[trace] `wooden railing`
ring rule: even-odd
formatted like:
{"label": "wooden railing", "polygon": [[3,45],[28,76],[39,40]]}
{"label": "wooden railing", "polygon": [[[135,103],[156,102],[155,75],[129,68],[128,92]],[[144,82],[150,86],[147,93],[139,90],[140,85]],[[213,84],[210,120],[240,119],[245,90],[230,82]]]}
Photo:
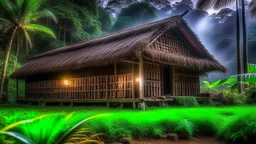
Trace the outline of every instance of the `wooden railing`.
{"label": "wooden railing", "polygon": [[33,99],[104,99],[129,98],[133,98],[135,97],[133,81],[133,74],[124,74],[120,75],[116,75],[100,76],[91,77],[75,78],[64,80],[43,81],[37,82],[28,82],[26,85],[26,98]]}

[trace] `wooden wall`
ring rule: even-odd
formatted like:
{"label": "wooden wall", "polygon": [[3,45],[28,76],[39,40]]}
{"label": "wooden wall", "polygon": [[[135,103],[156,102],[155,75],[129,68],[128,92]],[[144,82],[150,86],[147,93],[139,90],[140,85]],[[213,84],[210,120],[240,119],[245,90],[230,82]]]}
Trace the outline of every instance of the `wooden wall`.
{"label": "wooden wall", "polygon": [[161,86],[161,79],[160,64],[147,61],[145,61],[143,65],[144,67],[144,97],[152,97],[161,96],[162,87]]}
{"label": "wooden wall", "polygon": [[[133,81],[138,74],[138,66],[134,64],[128,63],[121,63],[116,65],[116,73],[114,73],[114,65],[105,66],[101,67],[95,67],[85,68],[80,70],[70,71],[65,71],[61,73],[56,73],[42,74],[31,76],[26,79],[26,98],[42,99],[101,99],[106,98],[110,99],[117,98],[135,98],[138,94],[138,84]],[[68,86],[64,84],[65,79],[68,83]]]}
{"label": "wooden wall", "polygon": [[[114,66],[112,65],[108,66],[83,69],[79,71],[72,71],[61,73],[54,73],[34,76],[27,79],[26,84],[26,98],[35,99],[129,99],[138,98],[139,94],[139,82],[135,81],[138,76],[138,64],[125,63],[121,63],[116,65],[116,76],[114,73]],[[170,87],[172,94],[170,95],[179,96],[185,95],[192,96],[196,96],[200,94],[199,74],[191,69],[174,66],[170,66],[171,70],[171,79],[170,79],[172,87]],[[162,85],[164,78],[161,73],[161,64],[147,60],[145,60],[143,64],[144,74],[144,97],[149,98],[163,95],[162,94],[163,87]],[[66,79],[68,84],[64,84]]]}
{"label": "wooden wall", "polygon": [[194,71],[193,69],[189,69],[180,67],[175,67],[174,70],[174,95],[177,96],[199,96],[200,94],[200,80],[198,72]]}

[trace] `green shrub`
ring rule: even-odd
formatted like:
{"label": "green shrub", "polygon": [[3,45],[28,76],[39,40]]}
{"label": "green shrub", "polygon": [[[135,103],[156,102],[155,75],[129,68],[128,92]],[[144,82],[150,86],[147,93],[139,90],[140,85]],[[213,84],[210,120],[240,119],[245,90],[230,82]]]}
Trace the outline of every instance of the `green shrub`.
{"label": "green shrub", "polygon": [[176,96],[175,98],[175,102],[178,106],[189,107],[194,107],[199,106],[199,105],[195,97],[191,96]]}
{"label": "green shrub", "polygon": [[247,95],[246,97],[245,93],[239,93],[235,91],[224,91],[223,94],[222,98],[222,102],[227,105],[238,105],[245,104],[247,100]]}
{"label": "green shrub", "polygon": [[245,103],[251,104],[256,103],[256,86],[254,85],[252,86],[245,91],[245,95],[247,96],[247,102]]}
{"label": "green shrub", "polygon": [[219,138],[223,138],[227,141],[233,143],[244,143],[253,144],[251,143],[255,142],[256,132],[256,116],[252,113],[246,113],[248,114],[243,114],[233,119],[224,126],[223,126],[218,134]]}
{"label": "green shrub", "polygon": [[186,119],[184,119],[177,123],[177,125],[174,130],[174,132],[178,133],[179,137],[188,139],[192,138],[194,131],[194,124],[188,120]]}

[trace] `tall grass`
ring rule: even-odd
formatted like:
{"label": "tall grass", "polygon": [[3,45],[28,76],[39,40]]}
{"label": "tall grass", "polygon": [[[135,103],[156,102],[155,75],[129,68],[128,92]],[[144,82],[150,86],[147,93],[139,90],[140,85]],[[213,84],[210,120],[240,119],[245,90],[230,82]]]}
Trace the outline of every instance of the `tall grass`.
{"label": "tall grass", "polygon": [[[62,107],[61,109],[56,107],[49,107],[38,109],[39,108],[33,110],[34,115],[51,114],[55,114],[59,112],[64,114],[58,114],[55,118],[49,119],[46,118],[38,123],[37,129],[30,128],[30,125],[25,125],[18,128],[20,132],[29,137],[34,137],[29,133],[38,133],[40,132],[45,135],[44,129],[53,128],[52,133],[57,133],[60,131],[64,132],[64,131],[68,130],[70,125],[83,118],[102,113],[109,112],[114,113],[111,115],[91,120],[84,124],[83,127],[88,128],[94,133],[104,133],[109,136],[109,140],[113,141],[125,136],[138,139],[149,138],[156,138],[163,134],[174,132],[178,134],[180,138],[189,138],[199,136],[217,136],[231,142],[238,142],[246,143],[256,136],[255,130],[256,128],[256,116],[252,115],[256,112],[256,106],[234,106],[230,107],[207,107],[185,108],[178,107],[155,109],[144,111],[112,109],[98,108],[90,108],[82,107],[69,108]],[[8,111],[15,109],[16,113],[21,113],[30,111],[26,108],[0,108],[0,117],[8,117]],[[55,124],[65,118],[70,111],[77,111],[75,115],[71,117],[68,121],[59,126]],[[0,123],[0,130],[2,125],[6,125]]]}

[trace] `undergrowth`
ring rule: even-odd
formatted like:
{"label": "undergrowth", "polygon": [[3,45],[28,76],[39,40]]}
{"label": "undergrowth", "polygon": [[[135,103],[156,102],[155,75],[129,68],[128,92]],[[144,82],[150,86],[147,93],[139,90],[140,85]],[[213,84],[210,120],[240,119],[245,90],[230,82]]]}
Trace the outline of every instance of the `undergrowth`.
{"label": "undergrowth", "polygon": [[[50,132],[57,134],[60,131],[64,132],[73,123],[83,118],[106,112],[107,111],[114,114],[105,117],[101,117],[88,121],[82,126],[89,129],[93,133],[103,133],[109,136],[108,137],[109,141],[114,141],[124,137],[129,137],[137,139],[153,138],[157,138],[161,135],[169,133],[177,133],[181,139],[189,139],[193,137],[212,136],[216,136],[231,143],[249,143],[256,134],[256,116],[252,115],[256,112],[256,106],[234,106],[230,107],[208,107],[182,108],[178,107],[157,109],[142,111],[96,108],[62,107],[61,109],[56,107],[35,108],[34,110],[28,110],[32,107],[18,108],[0,108],[0,117],[6,117],[0,121],[0,130],[11,123],[17,121],[46,114],[50,114],[57,115],[52,118],[46,118],[38,123],[36,129],[31,128],[29,124],[21,126],[16,130],[31,138],[32,131],[36,135],[47,133],[45,129],[54,128]],[[76,111],[76,114],[67,122],[60,126],[56,125],[62,117],[67,116],[71,111]],[[31,115],[25,115],[25,113],[29,114],[31,111]]]}

